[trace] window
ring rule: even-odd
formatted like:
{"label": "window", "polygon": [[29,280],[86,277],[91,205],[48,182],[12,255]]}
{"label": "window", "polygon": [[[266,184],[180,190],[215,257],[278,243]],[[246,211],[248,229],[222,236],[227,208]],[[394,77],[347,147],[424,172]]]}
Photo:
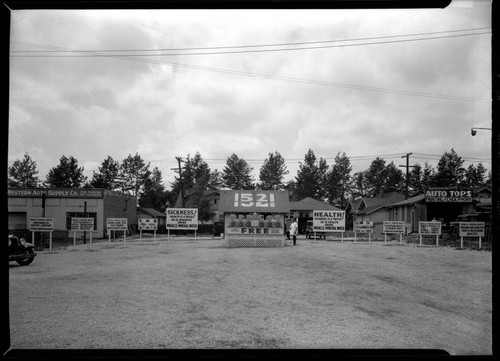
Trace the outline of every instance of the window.
{"label": "window", "polygon": [[84,217],[90,218],[94,218],[94,230],[97,230],[97,213],[93,212],[87,212],[86,216],[84,212],[68,212],[66,215],[66,228],[67,230],[71,230],[71,218],[75,217],[76,218],[86,218]]}

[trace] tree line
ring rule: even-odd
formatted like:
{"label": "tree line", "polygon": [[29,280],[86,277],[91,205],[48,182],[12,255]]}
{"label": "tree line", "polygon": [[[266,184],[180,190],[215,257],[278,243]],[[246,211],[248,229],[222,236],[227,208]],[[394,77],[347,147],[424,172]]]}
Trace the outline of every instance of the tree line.
{"label": "tree line", "polygon": [[350,200],[365,197],[373,197],[389,192],[404,192],[408,189],[408,198],[423,193],[429,187],[447,187],[468,188],[479,186],[491,185],[491,171],[487,172],[482,163],[472,164],[465,168],[464,161],[453,148],[443,154],[435,168],[428,164],[412,164],[407,182],[405,173],[392,161],[388,164],[382,157],[376,157],[367,169],[353,174],[351,162],[347,154],[339,152],[330,166],[324,158],[317,158],[312,149],[308,150],[299,166],[296,176],[289,183],[283,180],[289,172],[285,160],[279,152],[269,153],[259,170],[259,182],[254,179],[252,167],[243,159],[234,154],[227,158],[225,166],[222,171],[212,170],[198,151],[193,157],[188,153],[179,172],[170,185],[172,189],[166,190],[161,171],[156,167],[150,169],[150,163],[146,163],[138,153],[131,155],[119,162],[108,155],[94,173],[90,180],[83,174],[84,168],[79,166],[76,158],[62,156],[58,165],[50,169],[44,181],[39,179],[36,162],[25,152],[23,160],[17,159],[8,170],[8,186],[30,188],[41,186],[59,188],[102,188],[131,194],[137,197],[139,206],[153,208],[163,212],[166,208],[174,206],[182,189],[190,198],[190,202],[200,209],[200,217],[208,219],[210,206],[206,194],[207,190],[229,189],[240,190],[286,190],[296,200],[310,197],[344,209]]}

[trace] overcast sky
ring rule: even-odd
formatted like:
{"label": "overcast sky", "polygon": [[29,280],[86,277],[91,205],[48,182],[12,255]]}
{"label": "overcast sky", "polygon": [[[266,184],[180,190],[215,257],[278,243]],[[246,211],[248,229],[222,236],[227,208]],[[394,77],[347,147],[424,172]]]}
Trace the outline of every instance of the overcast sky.
{"label": "overcast sky", "polygon": [[63,155],[75,157],[89,179],[108,155],[120,162],[130,154],[139,153],[143,159],[161,170],[168,189],[173,179],[177,156],[185,157],[199,152],[213,170],[223,170],[227,158],[234,153],[253,167],[256,180],[263,160],[277,150],[285,159],[290,172],[285,181],[292,179],[309,148],[331,165],[337,152],[345,152],[356,171],[365,170],[377,155],[398,165],[406,163],[401,156],[412,151],[410,165],[427,161],[434,166],[443,153],[453,148],[466,161],[465,165],[482,163],[491,169],[491,131],[484,130],[472,137],[470,127],[491,127],[491,1],[455,1],[445,9],[376,10],[108,10],[12,10],[11,37],[9,147],[8,166],[27,152],[36,163],[42,180]]}

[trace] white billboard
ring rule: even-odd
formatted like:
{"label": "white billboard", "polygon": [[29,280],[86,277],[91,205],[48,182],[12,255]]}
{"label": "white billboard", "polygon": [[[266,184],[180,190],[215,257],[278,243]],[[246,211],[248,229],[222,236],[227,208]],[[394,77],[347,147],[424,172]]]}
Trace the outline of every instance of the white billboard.
{"label": "white billboard", "polygon": [[363,222],[354,222],[353,228],[353,232],[356,233],[373,233],[374,230],[374,226],[372,221],[368,222],[369,221],[365,221]]}
{"label": "white billboard", "polygon": [[345,232],[345,211],[328,211],[315,210],[313,213],[313,231],[330,232]]}
{"label": "white billboard", "polygon": [[459,236],[462,237],[484,237],[485,231],[485,223],[483,222],[459,222]]}
{"label": "white billboard", "polygon": [[32,217],[30,218],[29,219],[29,230],[33,232],[34,231],[53,231],[54,229],[54,218],[36,217]]}
{"label": "white billboard", "polygon": [[198,208],[170,208],[166,210],[166,229],[177,229],[198,230]]}
{"label": "white billboard", "polygon": [[138,226],[139,230],[157,230],[158,226],[158,221],[157,219],[149,218],[139,218],[138,221]]}
{"label": "white billboard", "polygon": [[405,230],[405,222],[403,221],[384,221],[383,224],[383,233],[394,234],[404,234]]}
{"label": "white billboard", "polygon": [[94,218],[84,218],[72,217],[71,220],[71,230],[74,231],[93,231],[94,229]]}
{"label": "white billboard", "polygon": [[441,235],[441,222],[431,221],[426,221],[424,222],[419,222],[419,234],[422,235]]}
{"label": "white billboard", "polygon": [[128,227],[127,226],[127,218],[107,218],[106,222],[107,226],[106,226],[108,231],[127,231]]}

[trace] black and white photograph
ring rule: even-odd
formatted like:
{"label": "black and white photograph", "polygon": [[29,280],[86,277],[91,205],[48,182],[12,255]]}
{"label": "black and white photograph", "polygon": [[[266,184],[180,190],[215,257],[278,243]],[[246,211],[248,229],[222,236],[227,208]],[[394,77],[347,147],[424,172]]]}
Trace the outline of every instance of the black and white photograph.
{"label": "black and white photograph", "polygon": [[336,352],[387,355],[493,355],[492,268],[494,168],[492,161],[492,1],[483,0],[453,0],[441,8],[136,8],[132,9],[50,8],[9,8],[8,80],[7,197],[9,249],[8,291],[8,355],[35,355],[39,352],[102,351],[134,352],[198,350]]}

